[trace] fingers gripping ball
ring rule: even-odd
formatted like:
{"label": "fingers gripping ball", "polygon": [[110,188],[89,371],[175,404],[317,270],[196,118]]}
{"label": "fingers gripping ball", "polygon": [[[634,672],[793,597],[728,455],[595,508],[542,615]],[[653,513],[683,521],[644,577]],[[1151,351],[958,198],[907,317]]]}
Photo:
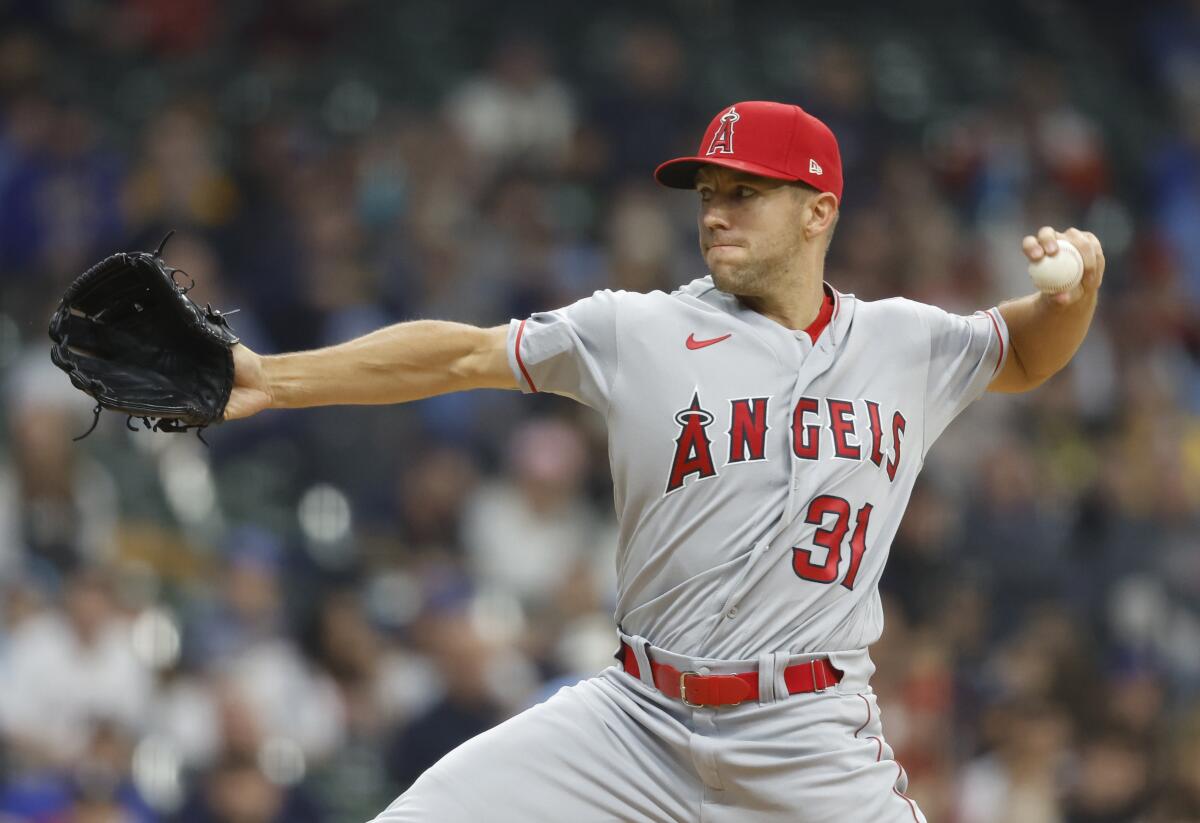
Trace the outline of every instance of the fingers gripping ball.
{"label": "fingers gripping ball", "polygon": [[1074,289],[1080,282],[1083,272],[1083,259],[1077,248],[1066,239],[1057,239],[1058,252],[1053,255],[1045,255],[1039,260],[1030,264],[1028,270],[1033,282],[1040,291],[1047,294],[1056,294]]}
{"label": "fingers gripping ball", "polygon": [[176,281],[178,270],[166,265],[161,257],[165,239],[156,252],[114,253],[78,277],[67,289],[50,322],[51,360],[69,376],[74,386],[96,399],[96,419],[103,408],[128,415],[127,425],[139,417],[148,429],[175,432],[199,429],[220,421],[233,385],[234,370],[231,349],[238,341],[222,314],[209,306],[201,307],[186,296],[191,287]]}

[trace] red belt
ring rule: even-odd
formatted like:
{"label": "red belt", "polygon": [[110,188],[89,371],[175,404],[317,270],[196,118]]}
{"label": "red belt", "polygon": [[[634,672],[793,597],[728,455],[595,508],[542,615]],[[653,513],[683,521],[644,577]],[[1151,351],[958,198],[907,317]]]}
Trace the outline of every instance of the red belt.
{"label": "red belt", "polygon": [[[728,674],[701,674],[694,671],[681,672],[669,665],[658,663],[650,660],[653,682],[660,692],[691,707],[720,706],[733,706],[748,700],[756,700],[759,695],[759,674],[755,672]],[[820,658],[787,667],[784,671],[784,681],[790,694],[821,691],[841,681],[844,673],[832,665],[828,658]],[[620,655],[625,671],[635,677],[641,677],[639,665],[631,647],[622,640]]]}

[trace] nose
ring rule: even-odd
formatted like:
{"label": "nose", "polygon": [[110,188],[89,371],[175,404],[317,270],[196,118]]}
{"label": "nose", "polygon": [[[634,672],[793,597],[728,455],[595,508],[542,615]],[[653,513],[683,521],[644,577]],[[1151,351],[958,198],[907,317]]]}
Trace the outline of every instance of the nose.
{"label": "nose", "polygon": [[701,210],[701,223],[704,228],[711,231],[731,228],[727,211],[714,203],[709,202],[702,205]]}

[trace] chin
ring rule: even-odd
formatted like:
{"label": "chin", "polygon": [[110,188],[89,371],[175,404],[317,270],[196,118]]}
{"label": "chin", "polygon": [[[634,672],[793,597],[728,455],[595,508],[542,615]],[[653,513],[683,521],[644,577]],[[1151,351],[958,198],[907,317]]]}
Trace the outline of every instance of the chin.
{"label": "chin", "polygon": [[747,279],[739,272],[730,272],[727,267],[720,266],[710,269],[713,281],[718,290],[734,295],[740,296],[749,293]]}
{"label": "chin", "polygon": [[715,286],[721,291],[733,294],[735,290],[736,278],[732,278],[726,273],[710,268],[710,273]]}

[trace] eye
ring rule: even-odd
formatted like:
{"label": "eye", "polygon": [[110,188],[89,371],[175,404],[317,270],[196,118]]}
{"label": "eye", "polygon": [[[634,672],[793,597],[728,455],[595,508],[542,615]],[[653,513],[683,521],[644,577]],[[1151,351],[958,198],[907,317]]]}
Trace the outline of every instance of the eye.
{"label": "eye", "polygon": [[711,197],[711,190],[706,188],[702,188],[698,190],[701,202],[707,202]]}
{"label": "eye", "polygon": [[753,196],[757,193],[754,189],[747,186],[738,186],[737,191],[739,198],[747,198]]}

